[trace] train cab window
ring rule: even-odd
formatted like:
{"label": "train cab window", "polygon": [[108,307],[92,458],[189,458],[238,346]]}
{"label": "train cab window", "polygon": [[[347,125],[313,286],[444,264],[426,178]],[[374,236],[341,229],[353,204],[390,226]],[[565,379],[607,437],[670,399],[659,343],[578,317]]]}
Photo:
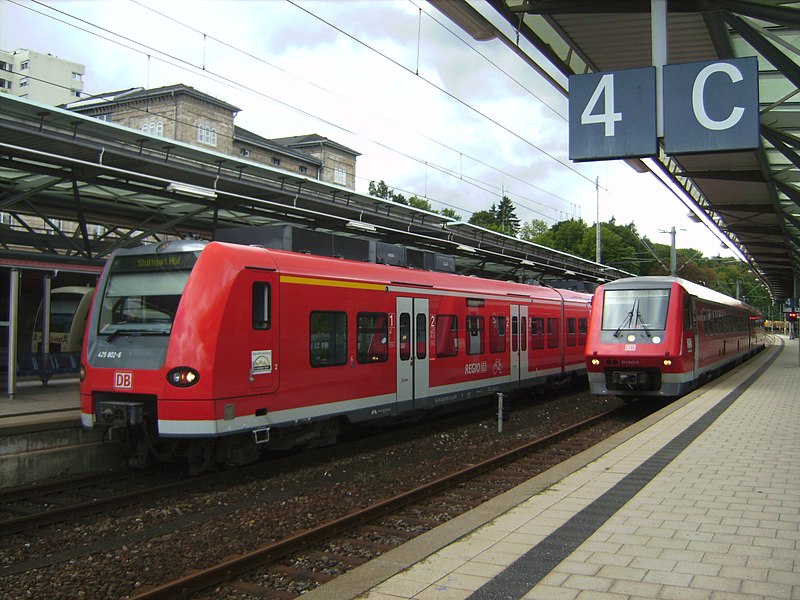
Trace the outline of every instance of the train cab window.
{"label": "train cab window", "polygon": [[270,285],[265,282],[254,282],[252,286],[252,328],[256,330],[266,330],[270,328]]}
{"label": "train cab window", "polygon": [[321,311],[312,311],[309,320],[309,340],[310,362],[312,367],[343,365],[347,363],[347,318],[345,312]]}
{"label": "train cab window", "polygon": [[582,346],[586,345],[588,334],[588,318],[580,318],[578,321],[578,344]]}
{"label": "train cab window", "polygon": [[539,317],[531,317],[531,350],[539,350],[545,347],[544,323],[544,319]]}
{"label": "train cab window", "polygon": [[692,312],[691,299],[688,297],[684,297],[684,330],[690,330],[694,328],[694,325],[692,316]]}
{"label": "train cab window", "polygon": [[436,315],[435,321],[436,329],[436,357],[443,357],[456,356],[458,349],[458,319],[456,315],[449,315],[443,314],[441,315]]}
{"label": "train cab window", "polygon": [[425,359],[427,355],[427,345],[428,335],[427,324],[428,322],[427,315],[423,313],[418,313],[415,319],[416,323],[415,328],[416,354],[416,359]]}
{"label": "train cab window", "polygon": [[547,348],[558,348],[560,345],[560,319],[556,318],[547,318]]}
{"label": "train cab window", "polygon": [[490,352],[496,353],[505,352],[506,348],[507,326],[507,318],[504,316],[492,316],[490,319]]}
{"label": "train cab window", "polygon": [[404,312],[399,315],[398,337],[399,359],[405,361],[410,360],[411,356],[411,319],[410,314]]}
{"label": "train cab window", "polygon": [[576,319],[572,317],[567,319],[567,346],[577,346],[577,328]]}
{"label": "train cab window", "polygon": [[357,361],[362,364],[384,362],[388,360],[388,317],[386,313],[357,313]]}
{"label": "train cab window", "polygon": [[467,355],[482,354],[484,351],[484,341],[485,337],[484,328],[484,317],[475,315],[471,315],[466,317],[467,339]]}
{"label": "train cab window", "polygon": [[604,296],[603,306],[602,329],[618,332],[625,331],[665,330],[670,296],[670,289],[658,289],[646,290],[637,289],[633,290],[607,290]]}

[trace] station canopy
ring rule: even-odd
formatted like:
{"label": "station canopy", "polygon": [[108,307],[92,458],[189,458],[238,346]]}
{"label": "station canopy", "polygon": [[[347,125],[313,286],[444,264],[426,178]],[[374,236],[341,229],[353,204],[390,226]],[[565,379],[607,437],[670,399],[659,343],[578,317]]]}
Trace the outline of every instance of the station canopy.
{"label": "station canopy", "polygon": [[[777,0],[667,0],[667,64],[686,63],[757,56],[760,121],[760,147],[753,151],[667,156],[661,150],[659,158],[633,165],[652,170],[685,190],[686,204],[740,251],[777,302],[798,296],[797,284],[800,267],[800,3]],[[651,36],[651,4],[650,0],[486,0],[489,10],[482,13],[501,16],[516,32],[510,40],[475,11],[469,11],[462,0],[430,0],[434,4],[478,39],[502,38],[535,69],[540,70],[542,60],[530,51],[531,47],[558,70],[560,76],[645,67],[653,64]],[[551,82],[558,87],[557,77]]]}
{"label": "station canopy", "polygon": [[436,214],[236,156],[223,154],[102,121],[62,109],[0,94],[0,211],[10,217],[0,224],[0,267],[95,271],[115,249],[173,238],[217,239],[218,231],[235,227],[290,227],[378,241],[454,258],[457,273],[522,281],[560,279],[593,284],[630,275],[624,271]]}

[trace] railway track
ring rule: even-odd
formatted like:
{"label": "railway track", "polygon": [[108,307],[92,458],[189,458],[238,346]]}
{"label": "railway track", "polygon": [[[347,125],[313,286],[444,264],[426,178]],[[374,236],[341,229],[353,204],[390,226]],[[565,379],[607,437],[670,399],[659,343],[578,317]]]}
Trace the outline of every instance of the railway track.
{"label": "railway track", "polygon": [[[210,588],[223,586],[208,597],[232,597],[236,594],[283,600],[292,599],[468,510],[597,442],[599,435],[595,430],[626,411],[614,409],[530,442],[397,495],[257,549],[244,555],[233,557],[155,588],[141,590],[132,597],[142,600],[157,600],[189,597]],[[535,452],[548,449],[547,457],[536,457]],[[626,425],[626,421],[610,428],[613,432]]]}
{"label": "railway track", "polygon": [[[409,509],[394,508],[391,501],[420,481],[427,481],[432,493],[437,481],[452,471],[462,471],[467,463],[479,469],[492,449],[511,447],[622,403],[614,403],[566,390],[562,396],[517,401],[502,435],[497,433],[493,407],[399,428],[358,431],[333,447],[273,459],[254,467],[212,474],[201,484],[201,477],[168,483],[137,497],[121,483],[109,487],[122,488],[125,498],[106,501],[102,509],[90,484],[82,493],[91,516],[75,517],[77,511],[64,508],[71,493],[54,502],[53,490],[36,485],[33,494],[63,515],[63,523],[2,536],[0,544],[0,596],[11,598],[49,597],[69,579],[71,589],[83,592],[83,597],[106,598],[127,597],[234,556],[249,556],[254,548],[281,547],[281,540],[297,538],[296,560],[277,552],[260,575],[238,577],[236,589],[226,587],[223,596],[227,600],[254,586],[263,587],[262,577],[270,582],[272,598],[290,598],[368,560],[556,464],[578,449],[562,448],[548,452],[548,463],[511,466],[461,484],[458,494],[443,488],[445,496],[432,500],[422,497]],[[396,511],[390,517],[377,514],[354,529],[344,520],[356,507]],[[341,533],[315,543],[300,540],[321,522]],[[630,405],[623,427],[641,417]],[[72,488],[83,487],[84,483],[69,482]]]}

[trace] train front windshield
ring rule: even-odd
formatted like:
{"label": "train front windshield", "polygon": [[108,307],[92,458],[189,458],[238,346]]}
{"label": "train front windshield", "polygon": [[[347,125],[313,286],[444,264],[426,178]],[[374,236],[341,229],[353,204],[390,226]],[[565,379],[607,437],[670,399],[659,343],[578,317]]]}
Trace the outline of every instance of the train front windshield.
{"label": "train front windshield", "polygon": [[112,264],[103,296],[99,319],[98,332],[105,335],[122,334],[169,334],[175,317],[182,294],[196,259],[194,252],[162,255],[128,256],[117,257]]}
{"label": "train front windshield", "polygon": [[641,330],[647,332],[651,330],[665,330],[670,294],[670,289],[638,290],[606,290],[604,296],[602,329],[618,332],[622,330]]}

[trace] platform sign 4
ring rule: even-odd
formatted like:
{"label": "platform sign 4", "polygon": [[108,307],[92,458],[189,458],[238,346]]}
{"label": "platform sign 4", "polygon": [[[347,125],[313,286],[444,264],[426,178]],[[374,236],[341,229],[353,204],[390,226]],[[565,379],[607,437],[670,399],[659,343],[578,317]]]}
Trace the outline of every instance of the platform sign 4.
{"label": "platform sign 4", "polygon": [[651,156],[657,154],[655,67],[649,67],[569,76],[569,159],[576,161]]}
{"label": "platform sign 4", "polygon": [[758,64],[755,56],[737,59],[668,65],[664,67],[664,113],[665,125],[664,146],[666,154],[672,154],[754,149],[759,147],[758,82]]}

